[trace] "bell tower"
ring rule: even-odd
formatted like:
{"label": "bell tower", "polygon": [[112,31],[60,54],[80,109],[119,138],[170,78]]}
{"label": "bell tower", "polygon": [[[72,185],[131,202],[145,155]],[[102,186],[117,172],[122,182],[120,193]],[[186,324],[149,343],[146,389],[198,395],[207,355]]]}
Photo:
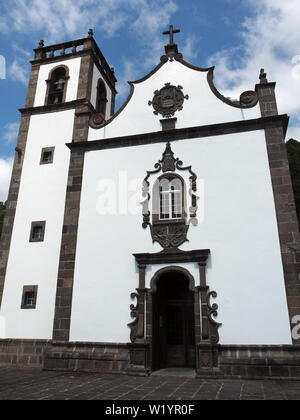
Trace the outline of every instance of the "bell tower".
{"label": "bell tower", "polygon": [[[56,312],[54,330],[56,336],[63,335],[64,326],[68,321],[65,307],[70,283],[68,267],[74,264],[80,194],[79,182],[82,175],[84,155],[76,152],[72,154],[66,144],[70,143],[87,142],[91,116],[95,116],[103,121],[109,119],[114,112],[116,91],[115,86],[117,81],[114,74],[95,41],[91,28],[85,38],[48,46],[41,40],[34,53],[25,107],[21,110],[21,122],[8,200],[7,213],[4,223],[0,249],[0,312],[7,320],[14,319],[2,332],[2,338],[13,337],[52,339],[54,312]],[[20,299],[30,293],[36,303],[35,310],[26,311]],[[26,326],[21,332],[20,327],[23,323],[25,312],[27,319]]]}
{"label": "bell tower", "polygon": [[[50,107],[51,111],[72,106],[76,108],[74,126],[73,141],[86,141],[91,114],[98,121],[102,122],[109,119],[114,114],[115,104],[115,99],[117,92],[115,86],[117,81],[114,73],[114,69],[109,66],[94,38],[93,30],[89,29],[87,38],[49,46],[45,46],[43,40],[40,41],[38,48],[34,50],[35,56],[32,65],[36,72],[37,67],[41,70],[37,81],[37,89],[34,96],[30,91],[27,106],[41,107],[40,106]],[[75,68],[79,61],[80,58],[80,68]]]}

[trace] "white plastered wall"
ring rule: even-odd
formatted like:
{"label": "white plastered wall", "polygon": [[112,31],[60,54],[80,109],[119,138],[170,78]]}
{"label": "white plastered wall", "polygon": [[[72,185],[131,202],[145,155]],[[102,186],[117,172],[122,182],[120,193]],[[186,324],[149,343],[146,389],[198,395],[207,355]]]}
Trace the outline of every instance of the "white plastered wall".
{"label": "white plastered wall", "polygon": [[[89,129],[89,140],[93,140],[151,132],[161,131],[160,119],[162,119],[161,115],[157,116],[153,114],[154,109],[148,105],[148,101],[153,99],[154,92],[164,87],[165,83],[170,83],[175,86],[182,85],[184,95],[189,95],[189,100],[184,101],[184,106],[182,111],[175,113],[178,120],[176,128],[183,128],[251,119],[261,117],[259,105],[249,109],[242,109],[231,106],[216,97],[210,88],[207,79],[207,72],[202,72],[191,69],[176,61],[167,63],[148,79],[140,83],[134,84],[134,93],[131,99],[123,111],[110,123],[102,129]],[[249,86],[249,90],[253,87]]]}
{"label": "white plastered wall", "polygon": [[[6,275],[2,305],[0,315],[1,323],[0,338],[45,339],[52,339],[54,311],[61,240],[64,214],[66,190],[70,155],[70,151],[64,143],[71,141],[74,121],[74,110],[61,112],[32,116],[29,129],[18,202],[16,211]],[[35,310],[22,310],[21,305],[23,286],[34,286],[38,286],[37,306]],[[46,221],[46,225],[44,242],[33,243],[29,242],[31,225],[32,221]],[[53,164],[45,165],[40,165],[41,152],[44,147],[55,147]]]}
{"label": "white plastered wall", "polygon": [[[198,178],[199,193],[201,201],[198,214],[199,222],[197,227],[191,226],[188,235],[189,242],[181,246],[182,250],[211,249],[207,270],[207,281],[210,288],[218,293],[219,314],[218,321],[223,324],[220,330],[220,344],[291,344],[290,329],[276,218],[264,131],[255,132],[172,142],[174,154],[183,161],[184,165],[191,165]],[[155,163],[162,157],[165,147],[164,143],[117,149],[87,152],[85,158],[74,284],[71,329],[71,341],[129,342],[130,301],[130,295],[138,286],[138,272],[133,253],[159,252],[162,248],[157,244],[152,244],[150,230],[142,228],[142,206],[136,214],[128,214],[122,195],[125,189],[128,193],[128,205],[139,202],[142,183],[147,170],[153,170]],[[115,190],[118,198],[110,202],[111,215],[103,215],[99,213],[103,192]],[[199,285],[199,274],[195,264],[179,264],[191,272]],[[146,285],[148,288],[152,277],[161,266],[151,266],[146,271]],[[138,183],[140,190],[133,189]]]}

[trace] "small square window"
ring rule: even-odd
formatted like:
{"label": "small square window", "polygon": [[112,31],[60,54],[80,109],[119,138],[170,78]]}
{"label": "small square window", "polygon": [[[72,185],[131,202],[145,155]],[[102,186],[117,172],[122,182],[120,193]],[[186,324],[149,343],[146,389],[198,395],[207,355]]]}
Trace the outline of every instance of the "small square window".
{"label": "small square window", "polygon": [[34,309],[36,308],[37,296],[38,286],[24,286],[23,291],[21,307],[21,309]]}
{"label": "small square window", "polygon": [[46,222],[44,221],[40,222],[32,222],[30,237],[30,242],[42,242],[44,241],[45,229]]}
{"label": "small square window", "polygon": [[43,165],[48,164],[52,164],[53,162],[54,156],[54,152],[55,148],[53,147],[49,148],[43,148],[42,150],[40,164]]}

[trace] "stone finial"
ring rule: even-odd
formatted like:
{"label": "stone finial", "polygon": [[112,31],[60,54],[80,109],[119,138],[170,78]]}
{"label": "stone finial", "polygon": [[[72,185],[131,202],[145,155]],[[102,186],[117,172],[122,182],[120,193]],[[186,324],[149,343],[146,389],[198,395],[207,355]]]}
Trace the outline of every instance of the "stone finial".
{"label": "stone finial", "polygon": [[266,84],[268,83],[267,76],[267,75],[264,69],[261,69],[259,78],[260,80],[260,84]]}
{"label": "stone finial", "polygon": [[94,36],[94,33],[92,28],[90,28],[88,33],[88,37],[90,38]]}
{"label": "stone finial", "polygon": [[44,46],[44,40],[40,40],[39,44],[39,48],[43,48]]}

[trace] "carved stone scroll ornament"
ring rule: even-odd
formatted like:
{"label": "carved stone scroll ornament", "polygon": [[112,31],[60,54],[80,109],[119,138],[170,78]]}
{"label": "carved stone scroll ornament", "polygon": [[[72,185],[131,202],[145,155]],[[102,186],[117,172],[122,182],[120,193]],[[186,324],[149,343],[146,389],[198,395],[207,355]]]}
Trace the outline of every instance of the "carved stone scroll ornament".
{"label": "carved stone scroll ornament", "polygon": [[132,322],[127,325],[129,326],[131,331],[130,335],[130,339],[133,344],[136,341],[138,329],[139,313],[139,295],[136,293],[131,293],[131,299],[137,299],[137,303],[136,306],[133,304],[130,305],[131,317],[136,319]]}
{"label": "carved stone scroll ornament", "polygon": [[[170,143],[167,143],[165,151],[162,156],[162,159],[155,164],[155,170],[151,171],[147,171],[147,175],[143,183],[143,196],[145,199],[143,202],[143,228],[145,229],[149,226],[150,228],[153,242],[158,242],[164,249],[177,248],[185,242],[187,241],[187,235],[190,224],[196,226],[198,222],[197,217],[197,201],[198,197],[196,196],[197,186],[197,176],[192,170],[191,166],[184,167],[181,160],[175,158]],[[151,198],[149,178],[153,175],[157,175],[161,172],[161,173],[187,171],[190,173],[190,187],[188,191],[190,203],[189,210],[189,220],[179,220],[174,223],[167,220],[151,224],[151,213],[149,209],[149,203]]]}
{"label": "carved stone scroll ornament", "polygon": [[152,100],[148,102],[149,106],[153,106],[155,115],[161,114],[165,118],[170,118],[174,116],[175,112],[180,111],[183,109],[184,100],[188,100],[189,96],[183,94],[183,86],[174,86],[167,82],[163,88],[154,92],[154,96]]}
{"label": "carved stone scroll ornament", "polygon": [[254,91],[245,91],[247,92],[243,92],[240,96],[240,103],[242,106],[246,106],[248,107],[253,106],[257,103],[258,99],[258,96],[256,92]]}
{"label": "carved stone scroll ornament", "polygon": [[208,293],[207,298],[208,316],[210,333],[210,340],[212,344],[218,344],[219,342],[219,335],[218,331],[219,327],[223,324],[217,322],[213,317],[217,318],[218,314],[218,305],[215,303],[211,305],[210,299],[212,296],[215,300],[217,297],[217,293],[214,291],[212,291]]}
{"label": "carved stone scroll ornament", "polygon": [[95,129],[99,128],[100,127],[104,124],[105,120],[105,116],[101,113],[94,112],[91,114],[90,121],[90,126]]}
{"label": "carved stone scroll ornament", "polygon": [[219,336],[218,329],[222,324],[218,323],[215,319],[218,315],[218,305],[215,303],[211,305],[211,298],[217,298],[217,293],[214,291],[209,291],[210,287],[207,285],[206,276],[206,262],[199,262],[200,274],[200,285],[198,289],[200,293],[202,324],[202,338],[203,342],[208,342],[213,345],[219,343]]}

